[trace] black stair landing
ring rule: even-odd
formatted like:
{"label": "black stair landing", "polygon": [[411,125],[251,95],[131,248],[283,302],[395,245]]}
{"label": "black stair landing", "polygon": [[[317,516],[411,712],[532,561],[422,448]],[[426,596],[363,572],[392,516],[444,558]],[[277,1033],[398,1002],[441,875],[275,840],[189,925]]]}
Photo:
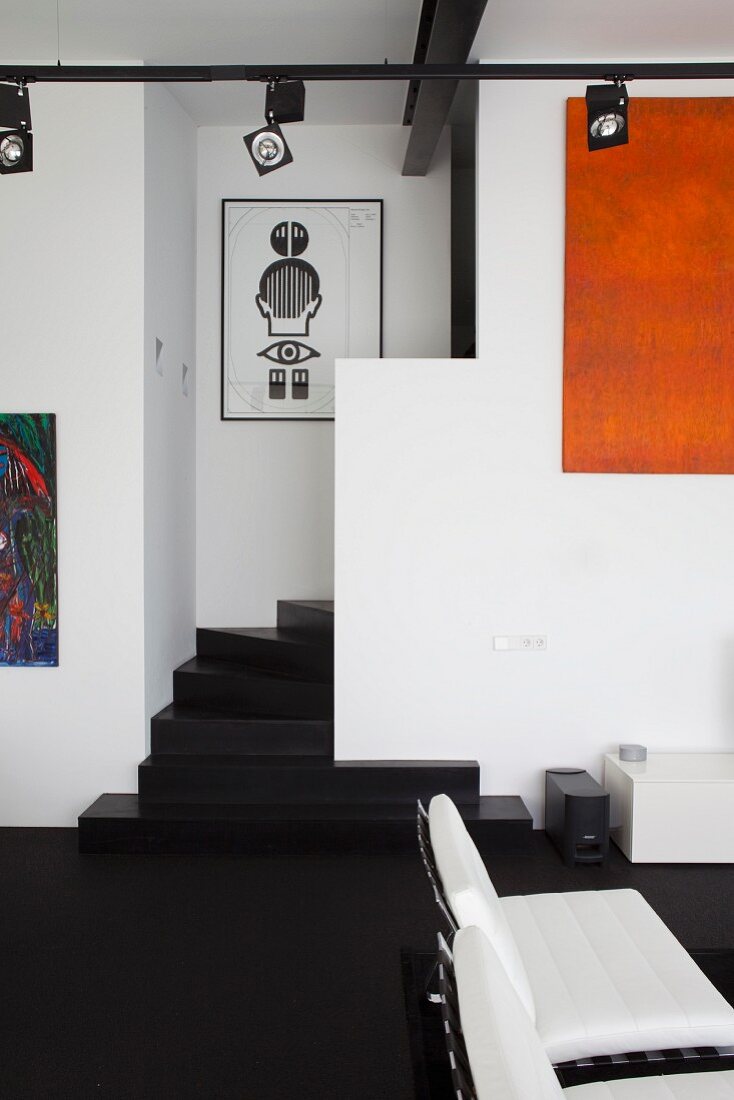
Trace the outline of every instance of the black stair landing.
{"label": "black stair landing", "polygon": [[[391,804],[213,805],[146,802],[131,794],[104,794],[79,819],[79,849],[83,853],[132,854],[347,855],[408,854],[417,858],[416,807],[407,803]],[[467,826],[483,857],[499,854],[528,854],[531,850],[532,818],[519,797],[488,796],[469,806],[459,807]]]}
{"label": "black stair landing", "polygon": [[298,757],[199,756],[195,755],[152,755],[142,762],[138,771],[138,788],[142,800],[163,802],[255,805],[260,804],[406,803],[414,807],[418,797],[427,802],[436,793],[445,792],[458,804],[477,803],[479,796],[479,764],[474,761],[381,761],[377,760],[333,761],[314,756]]}
{"label": "black stair landing", "polygon": [[333,683],[312,678],[305,674],[290,675],[254,667],[239,662],[196,656],[174,671],[173,678],[174,702],[183,704],[207,707],[252,716],[268,716],[330,719],[333,715]]}
{"label": "black stair landing", "polygon": [[313,755],[333,759],[334,730],[332,720],[277,717],[255,717],[231,714],[212,708],[189,706],[174,703],[165,708],[151,720],[151,754],[236,755],[294,756],[301,757]]}

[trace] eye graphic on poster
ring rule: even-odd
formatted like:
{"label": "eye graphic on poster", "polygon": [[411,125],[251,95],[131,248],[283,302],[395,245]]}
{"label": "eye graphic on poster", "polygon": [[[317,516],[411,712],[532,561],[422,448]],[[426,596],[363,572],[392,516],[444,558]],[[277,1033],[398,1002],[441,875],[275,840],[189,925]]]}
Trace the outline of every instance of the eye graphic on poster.
{"label": "eye graphic on poster", "polygon": [[381,310],[382,200],[304,201],[223,200],[222,419],[332,419],[334,415],[334,360],[345,357],[379,357],[381,353]]}
{"label": "eye graphic on poster", "polygon": [[300,363],[306,360],[321,355],[318,351],[298,341],[286,340],[272,344],[257,354],[274,362],[283,363]]}

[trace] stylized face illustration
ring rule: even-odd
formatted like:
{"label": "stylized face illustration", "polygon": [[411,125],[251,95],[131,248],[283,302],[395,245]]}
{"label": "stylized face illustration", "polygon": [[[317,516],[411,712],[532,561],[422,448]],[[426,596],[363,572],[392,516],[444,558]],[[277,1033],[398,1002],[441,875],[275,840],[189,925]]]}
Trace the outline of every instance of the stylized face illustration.
{"label": "stylized face illustration", "polygon": [[305,251],[309,242],[309,233],[302,223],[295,221],[282,221],[273,228],[270,239],[271,245],[276,253],[283,257],[297,257]]}
{"label": "stylized face illustration", "polygon": [[277,260],[267,268],[261,277],[256,302],[261,313],[268,321],[269,335],[308,335],[311,318],[317,313],[322,301],[319,291],[319,277],[313,266],[306,261],[296,258]]}

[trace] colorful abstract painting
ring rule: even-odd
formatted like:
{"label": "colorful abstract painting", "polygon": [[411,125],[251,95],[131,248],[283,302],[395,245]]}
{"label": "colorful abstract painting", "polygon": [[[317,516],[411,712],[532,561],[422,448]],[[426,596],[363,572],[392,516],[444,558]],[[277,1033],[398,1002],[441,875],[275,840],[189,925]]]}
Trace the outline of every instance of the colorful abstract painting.
{"label": "colorful abstract painting", "polygon": [[635,473],[734,473],[734,159],[726,154],[734,142],[734,98],[677,99],[631,98],[629,110],[630,144],[589,154],[586,144],[584,99],[568,100],[567,123],[566,240],[563,467],[565,471]]}
{"label": "colorful abstract painting", "polygon": [[0,414],[0,666],[54,666],[58,664],[56,472],[55,416],[51,414]]}

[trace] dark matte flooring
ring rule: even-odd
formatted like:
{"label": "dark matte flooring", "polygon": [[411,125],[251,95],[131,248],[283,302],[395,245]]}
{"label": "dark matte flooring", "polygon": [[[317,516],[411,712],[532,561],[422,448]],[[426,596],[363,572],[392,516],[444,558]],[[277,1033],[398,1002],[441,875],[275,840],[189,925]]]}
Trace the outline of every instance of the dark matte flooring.
{"label": "dark matte flooring", "polygon": [[[92,1096],[136,1100],[200,1097],[224,1100],[410,1100],[413,1090],[401,980],[400,947],[431,948],[438,917],[418,857],[318,858],[207,856],[79,856],[75,830],[0,830],[0,987],[4,1011],[0,1037],[0,1096],[5,1100],[86,1100]],[[607,868],[566,869],[540,833],[530,857],[492,858],[490,871],[501,893],[621,886],[637,886],[687,947],[734,947],[734,867],[632,867],[616,850]]]}

